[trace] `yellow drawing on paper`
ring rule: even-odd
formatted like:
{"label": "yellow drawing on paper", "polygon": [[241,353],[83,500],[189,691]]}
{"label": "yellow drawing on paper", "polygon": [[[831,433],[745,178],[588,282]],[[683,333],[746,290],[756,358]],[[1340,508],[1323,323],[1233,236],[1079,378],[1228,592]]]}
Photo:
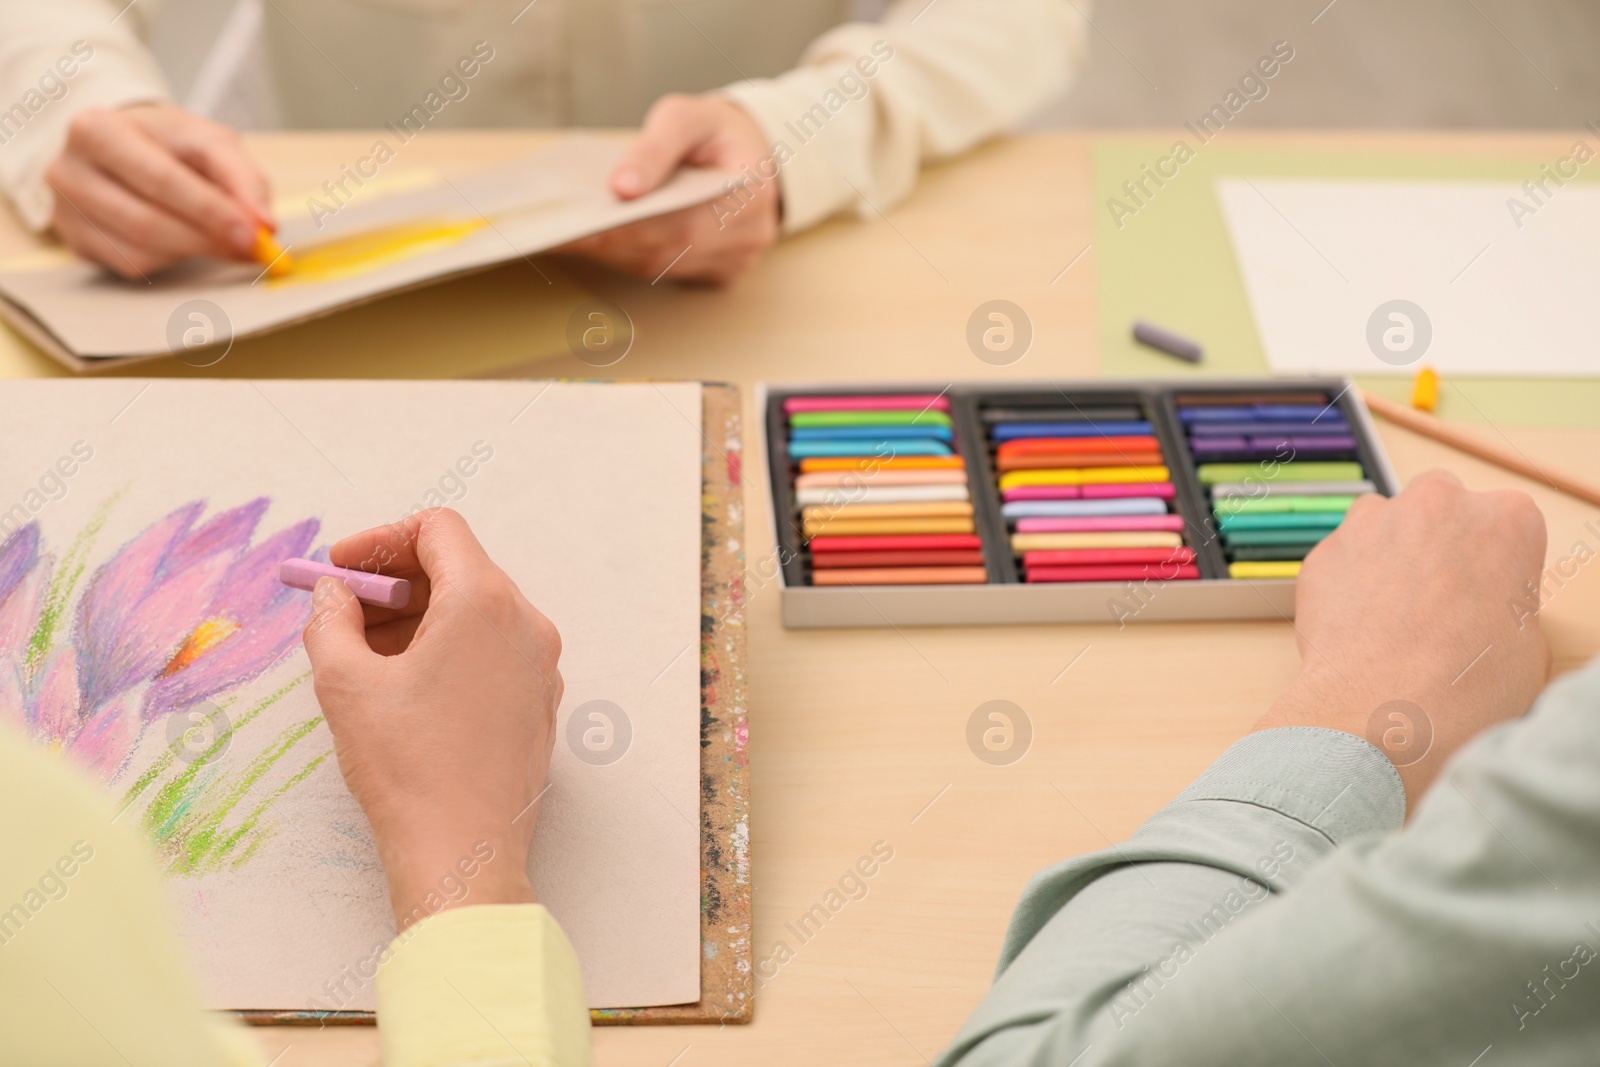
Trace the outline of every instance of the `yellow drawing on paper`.
{"label": "yellow drawing on paper", "polygon": [[487,218],[458,220],[425,220],[401,223],[331,240],[321,244],[294,248],[293,270],[282,276],[269,278],[266,283],[275,288],[288,285],[329,282],[362,274],[430,253],[461,241],[489,225]]}

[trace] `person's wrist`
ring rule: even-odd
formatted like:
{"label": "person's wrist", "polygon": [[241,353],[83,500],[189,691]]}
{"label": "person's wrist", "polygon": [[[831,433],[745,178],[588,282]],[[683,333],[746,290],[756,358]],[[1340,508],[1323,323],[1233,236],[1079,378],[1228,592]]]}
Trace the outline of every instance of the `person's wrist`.
{"label": "person's wrist", "polygon": [[379,849],[388,882],[390,898],[398,929],[403,929],[427,917],[454,908],[474,905],[536,903],[536,898],[527,873],[527,842],[507,836],[465,833],[433,838],[412,838],[381,840]]}

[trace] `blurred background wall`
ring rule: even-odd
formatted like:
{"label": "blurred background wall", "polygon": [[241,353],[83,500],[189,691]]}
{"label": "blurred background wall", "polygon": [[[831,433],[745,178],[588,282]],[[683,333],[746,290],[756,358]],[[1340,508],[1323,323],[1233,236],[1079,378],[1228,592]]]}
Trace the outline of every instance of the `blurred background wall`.
{"label": "blurred background wall", "polygon": [[[1072,92],[1031,120],[1034,128],[1179,126],[1212,108],[1279,41],[1289,42],[1295,57],[1270,84],[1268,97],[1245,108],[1230,125],[1242,127],[1575,127],[1600,118],[1600,0],[1243,0],[1095,0],[1089,65]],[[275,16],[272,0],[166,0],[149,19],[151,41],[182,101],[246,129],[278,125],[271,83],[259,56],[261,21]],[[860,17],[876,18],[886,0],[855,0]],[[659,5],[678,18],[684,9],[674,0],[637,0],[642,5]]]}

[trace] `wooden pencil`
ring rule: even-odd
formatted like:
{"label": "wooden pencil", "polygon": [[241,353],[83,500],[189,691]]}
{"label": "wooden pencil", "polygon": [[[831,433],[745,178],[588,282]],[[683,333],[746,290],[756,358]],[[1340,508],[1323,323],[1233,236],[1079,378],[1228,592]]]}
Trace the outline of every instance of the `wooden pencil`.
{"label": "wooden pencil", "polygon": [[1549,465],[1536,465],[1512,448],[1484,440],[1478,435],[1389,399],[1362,391],[1361,396],[1369,411],[1391,422],[1537,482],[1544,484],[1596,506],[1600,506],[1600,486]]}

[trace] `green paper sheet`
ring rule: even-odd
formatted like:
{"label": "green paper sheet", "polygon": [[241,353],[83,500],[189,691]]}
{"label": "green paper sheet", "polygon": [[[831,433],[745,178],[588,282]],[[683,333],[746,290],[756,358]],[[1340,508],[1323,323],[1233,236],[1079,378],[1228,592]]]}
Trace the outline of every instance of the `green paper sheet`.
{"label": "green paper sheet", "polygon": [[[1271,374],[1213,185],[1223,176],[1527,181],[1555,156],[1475,157],[1411,153],[1288,150],[1204,145],[1132,213],[1115,218],[1107,203],[1113,196],[1131,205],[1121,184],[1144,177],[1143,167],[1172,154],[1175,139],[1107,139],[1096,144],[1094,159],[1101,375],[1110,378],[1168,378]],[[1600,379],[1446,378],[1437,414],[1465,421],[1529,425],[1600,427]],[[1130,324],[1139,317],[1199,341],[1205,348],[1205,363],[1193,367],[1135,343]],[[1402,401],[1409,397],[1410,380],[1396,377],[1359,377],[1361,387]],[[1185,130],[1183,140],[1194,150],[1199,140]]]}

